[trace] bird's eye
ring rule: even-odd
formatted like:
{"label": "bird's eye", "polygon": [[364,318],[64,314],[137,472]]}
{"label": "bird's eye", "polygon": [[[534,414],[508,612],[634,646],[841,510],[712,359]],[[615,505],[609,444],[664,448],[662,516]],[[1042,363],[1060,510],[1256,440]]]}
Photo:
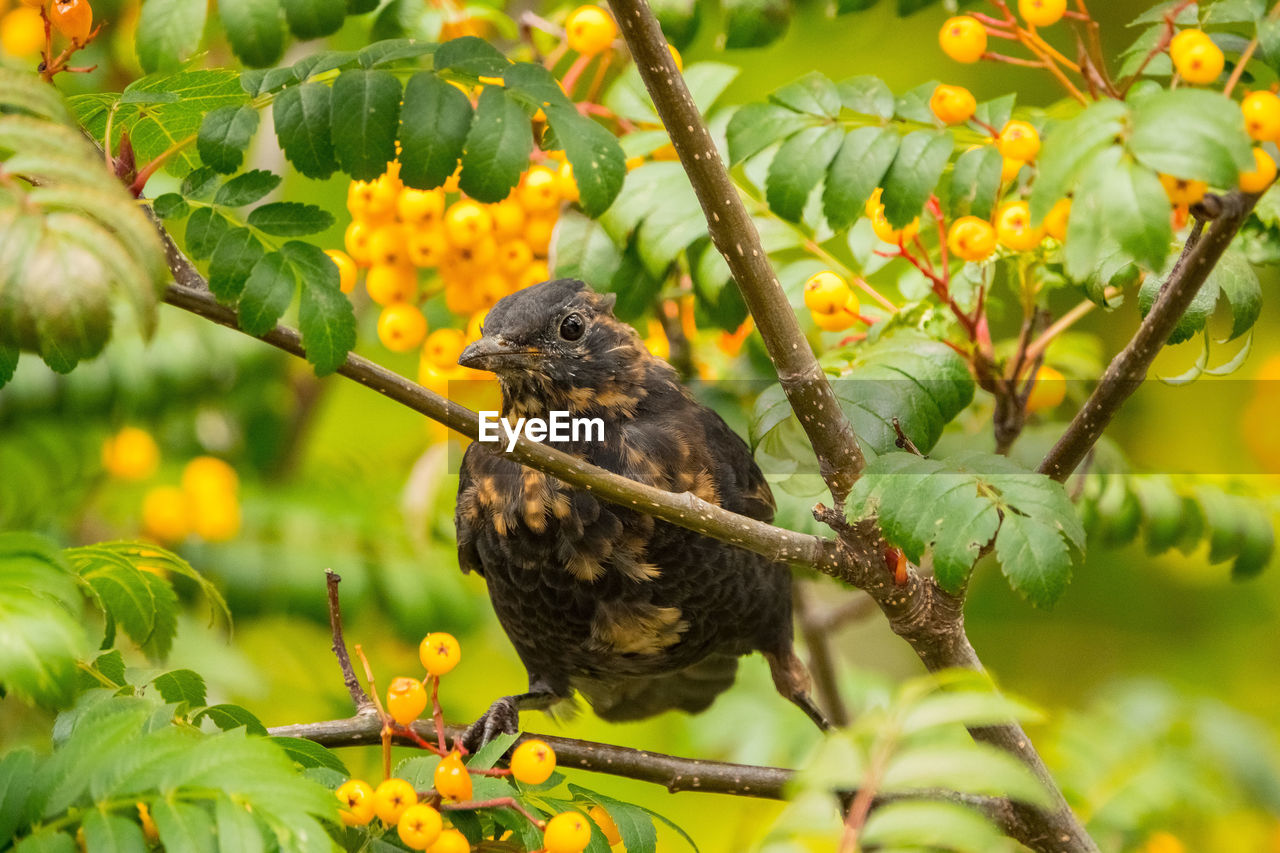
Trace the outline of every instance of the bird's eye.
{"label": "bird's eye", "polygon": [[581,338],[585,329],[585,323],[582,317],[576,313],[571,313],[564,318],[561,323],[559,333],[562,339],[569,341],[575,341]]}

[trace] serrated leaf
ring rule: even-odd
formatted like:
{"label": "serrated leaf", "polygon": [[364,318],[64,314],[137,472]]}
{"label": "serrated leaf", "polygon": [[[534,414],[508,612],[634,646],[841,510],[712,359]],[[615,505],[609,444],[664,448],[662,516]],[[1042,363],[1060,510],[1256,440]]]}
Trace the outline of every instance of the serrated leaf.
{"label": "serrated leaf", "polygon": [[958,853],[985,853],[999,848],[1005,843],[1001,832],[978,811],[954,803],[920,801],[916,802],[893,802],[875,809],[867,819],[858,839],[867,845],[885,849],[914,848],[946,849]]}
{"label": "serrated leaf", "polygon": [[933,744],[905,749],[892,756],[881,782],[882,791],[895,793],[943,788],[977,795],[1006,796],[1018,802],[1047,807],[1050,798],[1043,786],[1026,766],[1007,752],[982,743],[973,743],[962,746]]}
{"label": "serrated leaf", "polygon": [[211,201],[221,182],[220,176],[211,168],[207,166],[202,166],[189,172],[180,185],[180,194],[186,199],[196,201]]}
{"label": "serrated leaf", "polygon": [[198,725],[202,720],[207,719],[211,721],[221,730],[228,731],[243,727],[251,734],[266,736],[268,733],[266,728],[254,714],[239,705],[229,704],[218,704],[203,708],[191,717],[192,725]]}
{"label": "serrated leaf", "polygon": [[842,105],[849,110],[865,115],[871,115],[886,119],[893,117],[895,106],[895,99],[891,90],[883,80],[872,75],[862,75],[849,78],[836,84]]}
{"label": "serrated leaf", "polygon": [[37,764],[34,752],[24,748],[10,750],[0,758],[0,837],[11,839],[18,826],[22,823],[27,804],[33,792],[33,778]]}
{"label": "serrated leaf", "polygon": [[893,128],[866,127],[852,130],[846,136],[831,164],[827,175],[823,198],[825,216],[834,229],[848,228],[863,212],[865,204],[876,188],[883,183],[886,173],[896,157],[901,139]]}
{"label": "serrated leaf", "polygon": [[77,853],[77,844],[69,834],[52,829],[45,828],[38,832],[28,836],[19,841],[14,848],[15,853]]}
{"label": "serrated leaf", "polygon": [[331,127],[333,144],[339,164],[355,180],[372,180],[385,172],[388,164],[396,155],[395,146],[400,114],[401,86],[394,74],[385,70],[350,69],[339,75],[333,86]]}
{"label": "serrated leaf", "polygon": [[1037,162],[1037,178],[1032,187],[1030,206],[1033,223],[1039,223],[1058,201],[1070,192],[1078,175],[1102,150],[1116,145],[1125,130],[1128,108],[1125,103],[1114,100],[1101,100],[1071,119],[1054,125],[1052,132],[1047,134]]}
{"label": "serrated leaf", "polygon": [[215,853],[213,822],[208,812],[198,806],[182,802],[172,802],[162,799],[152,801],[151,812],[163,846],[168,850],[181,850],[185,853]]}
{"label": "serrated leaf", "polygon": [[259,119],[257,109],[247,105],[221,107],[207,114],[202,122],[197,140],[197,147],[202,160],[217,172],[229,174],[239,169],[243,161],[244,153],[258,127]]}
{"label": "serrated leaf", "polygon": [[273,119],[278,141],[287,159],[304,176],[316,179],[326,179],[338,168],[331,137],[331,111],[332,91],[328,85],[316,82],[308,82],[288,87],[276,97],[273,107]]}
{"label": "serrated leaf", "polygon": [[249,810],[226,796],[218,796],[214,808],[219,853],[262,853],[265,849],[262,833]]}
{"label": "serrated leaf", "polygon": [[76,561],[82,576],[92,590],[102,609],[137,643],[144,643],[154,631],[157,605],[150,587],[140,571],[123,559],[106,559],[99,557],[90,550],[84,549],[80,553],[86,555],[86,559]]}
{"label": "serrated leaf", "polygon": [[691,42],[696,34],[700,21],[700,7],[696,0],[651,0],[650,5],[664,35],[671,44],[682,50]]}
{"label": "serrated leaf", "polygon": [[341,28],[346,16],[346,7],[345,0],[283,0],[284,12],[290,30],[300,39],[313,39],[332,34]]}
{"label": "serrated leaf", "polygon": [[273,328],[290,304],[297,286],[293,270],[287,262],[284,256],[277,252],[271,252],[260,257],[250,271],[237,305],[237,310],[241,327],[247,334],[261,336]]}
{"label": "serrated leaf", "polygon": [[1160,269],[1168,256],[1173,235],[1170,219],[1170,205],[1168,197],[1155,173],[1139,164],[1120,161],[1107,179],[1108,190],[1103,197],[1102,210],[1110,232],[1120,247],[1140,265],[1151,270]]}
{"label": "serrated leaf", "polygon": [[270,171],[257,169],[246,172],[228,180],[217,192],[214,199],[215,204],[233,207],[248,205],[261,199],[277,188],[281,181],[281,176]]}
{"label": "serrated leaf", "polygon": [[1133,108],[1129,148],[1137,160],[1153,170],[1186,179],[1203,180],[1216,187],[1235,187],[1239,172],[1253,170],[1255,166],[1240,106],[1212,91],[1193,88],[1159,92],[1141,100]]}
{"label": "serrated leaf", "polygon": [[320,376],[334,372],[345,360],[347,353],[355,346],[356,328],[353,306],[339,287],[337,268],[323,251],[315,246],[297,241],[288,241],[280,249],[294,271],[302,287],[299,323],[307,358]]}
{"label": "serrated leaf", "polygon": [[[269,739],[282,749],[289,759],[305,768],[314,767],[322,767],[332,769],[347,775],[348,771],[345,765],[335,753],[312,741],[304,739],[280,736],[274,736]],[[397,769],[397,775],[403,775],[401,770]],[[421,781],[432,778],[428,776]]]}
{"label": "serrated leaf", "polygon": [[400,143],[401,178],[407,186],[419,189],[431,189],[442,185],[454,172],[462,155],[464,146],[472,121],[473,110],[469,99],[461,91],[429,72],[421,72],[411,77],[405,87],[401,114]]}
{"label": "serrated leaf", "polygon": [[842,103],[840,91],[830,79],[818,72],[810,73],[779,89],[770,96],[771,100],[798,112],[833,120],[839,113]]}
{"label": "serrated leaf", "polygon": [[784,219],[794,222],[801,220],[810,195],[821,179],[842,145],[844,138],[842,130],[835,126],[820,126],[805,129],[788,139],[781,147],[770,163],[766,185],[766,197],[771,209]]}
{"label": "serrated leaf", "polygon": [[562,144],[567,159],[573,169],[573,179],[579,190],[579,204],[589,216],[598,216],[608,209],[621,190],[627,173],[624,156],[616,138],[600,124],[580,114],[575,106],[552,104],[544,107],[548,122]]}
{"label": "serrated leaf", "polygon": [[1261,287],[1257,274],[1243,253],[1233,248],[1224,253],[1210,273],[1230,306],[1232,314],[1232,329],[1226,340],[1234,340],[1252,328],[1260,316],[1262,301]]}
{"label": "serrated leaf", "polygon": [[334,216],[327,211],[315,205],[296,202],[276,202],[261,205],[250,212],[247,218],[247,224],[268,234],[276,236],[298,236],[316,233],[330,228],[334,223]]}
{"label": "serrated leaf", "polygon": [[[1203,330],[1213,312],[1220,294],[1217,278],[1211,272],[1179,319],[1168,339],[1169,345],[1175,345],[1191,339]],[[1168,280],[1172,267],[1172,261],[1160,275],[1148,275],[1143,281],[1138,293],[1138,306],[1141,314],[1144,318],[1155,305]]]}
{"label": "serrated leaf", "polygon": [[[433,54],[439,47],[435,43],[409,38],[396,38],[377,41],[364,46],[356,53],[356,57],[361,66],[367,68],[374,68],[389,65],[405,60]],[[476,7],[466,7],[470,10]]]}
{"label": "serrated leaf", "polygon": [[645,810],[639,807],[572,784],[567,787],[576,799],[600,806],[606,810],[614,821],[627,853],[652,853],[656,847],[656,829],[651,815]]}
{"label": "serrated leaf", "polygon": [[153,212],[162,219],[173,219],[185,217],[190,211],[189,205],[179,193],[166,193],[154,199],[152,206]]}
{"label": "serrated leaf", "polygon": [[484,39],[472,36],[466,36],[445,42],[439,46],[434,55],[434,66],[437,71],[450,70],[476,76],[489,76],[502,77],[510,62],[500,51]]}
{"label": "serrated leaf", "polygon": [[211,256],[219,241],[232,227],[230,222],[213,208],[203,207],[195,210],[188,219],[185,234],[185,253],[193,260],[204,260]]}
{"label": "serrated leaf", "polygon": [[952,137],[947,132],[915,131],[903,138],[897,154],[884,179],[882,202],[885,207],[885,216],[894,228],[904,227],[919,215],[939,181],[953,148]]}
{"label": "serrated leaf", "polygon": [[136,34],[137,55],[144,70],[149,73],[175,70],[198,49],[204,28],[208,4],[205,0],[147,0],[141,5]]}
{"label": "serrated leaf", "polygon": [[785,139],[812,125],[813,119],[784,106],[770,103],[751,103],[738,108],[734,113],[727,126],[727,144],[731,164],[736,164],[758,153],[770,145]]}
{"label": "serrated leaf", "polygon": [[518,181],[520,175],[527,167],[533,141],[528,117],[520,105],[500,87],[486,87],[481,93],[466,141],[459,186],[466,193],[479,201],[489,203],[503,200]]}
{"label": "serrated leaf", "polygon": [[140,826],[135,822],[120,815],[110,814],[95,809],[88,811],[83,820],[84,839],[87,849],[103,853],[145,853],[147,845]]}
{"label": "serrated leaf", "polygon": [[206,687],[203,678],[191,669],[178,669],[159,675],[151,681],[153,685],[167,703],[179,705],[184,704],[192,708],[205,705]]}
{"label": "serrated leaf", "polygon": [[229,305],[239,299],[248,278],[255,265],[266,252],[260,240],[247,228],[239,227],[232,229],[221,237],[210,259],[208,281],[210,289],[219,300]]}
{"label": "serrated leaf", "polygon": [[239,59],[252,68],[271,65],[278,61],[283,53],[284,37],[280,8],[277,0],[220,0],[218,7],[220,17],[232,48]]}
{"label": "serrated leaf", "polygon": [[914,735],[936,727],[962,725],[969,727],[995,725],[1009,720],[1028,721],[1038,720],[1042,716],[1028,705],[991,690],[952,690],[934,692],[912,705],[902,717],[900,725],[904,735]]}
{"label": "serrated leaf", "polygon": [[724,16],[725,46],[730,49],[761,47],[771,43],[784,35],[790,22],[792,9],[787,0],[727,0],[721,6]]}
{"label": "serrated leaf", "polygon": [[965,152],[957,159],[953,167],[947,200],[949,217],[953,219],[968,215],[973,215],[983,219],[989,219],[994,208],[1001,181],[1003,160],[998,150],[993,146],[982,146]]}

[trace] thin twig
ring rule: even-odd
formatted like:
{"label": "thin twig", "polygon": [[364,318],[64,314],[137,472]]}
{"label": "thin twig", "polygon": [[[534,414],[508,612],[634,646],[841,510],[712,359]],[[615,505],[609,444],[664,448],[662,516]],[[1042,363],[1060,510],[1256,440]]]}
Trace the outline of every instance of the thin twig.
{"label": "thin twig", "polygon": [[840,693],[839,686],[829,632],[816,617],[815,609],[802,581],[794,580],[792,584],[793,593],[792,597],[805,646],[809,653],[809,668],[820,705],[826,712],[828,718],[834,726],[841,728],[848,725],[849,719],[847,708]]}
{"label": "thin twig", "polygon": [[353,702],[357,714],[367,713],[375,709],[375,704],[361,686],[353,668],[344,640],[340,608],[339,587],[342,577],[331,569],[325,569],[327,587],[329,616],[332,639],[332,650],[339,663],[343,675],[343,679]]}

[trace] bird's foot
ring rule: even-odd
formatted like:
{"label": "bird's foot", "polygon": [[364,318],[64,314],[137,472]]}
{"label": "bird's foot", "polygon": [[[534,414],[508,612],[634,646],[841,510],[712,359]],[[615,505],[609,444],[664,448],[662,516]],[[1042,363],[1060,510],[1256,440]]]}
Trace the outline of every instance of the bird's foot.
{"label": "bird's foot", "polygon": [[519,730],[519,711],[515,697],[507,696],[496,700],[482,716],[466,729],[462,737],[462,744],[468,752],[474,753],[494,738],[501,734],[516,734]]}

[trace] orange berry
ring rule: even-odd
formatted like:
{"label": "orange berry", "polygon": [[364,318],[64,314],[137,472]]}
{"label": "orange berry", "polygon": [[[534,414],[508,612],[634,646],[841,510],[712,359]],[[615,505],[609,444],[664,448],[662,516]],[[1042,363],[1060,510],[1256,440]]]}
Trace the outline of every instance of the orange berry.
{"label": "orange berry", "polygon": [[842,277],[831,271],[821,271],[808,278],[804,286],[803,296],[805,305],[814,313],[829,314],[834,313],[843,308],[851,294],[848,284]]}
{"label": "orange berry", "polygon": [[1245,193],[1260,193],[1266,190],[1276,178],[1277,166],[1273,158],[1262,147],[1256,147],[1252,150],[1255,161],[1255,169],[1248,172],[1242,172],[1239,176],[1239,186]]}
{"label": "orange berry", "polygon": [[194,533],[207,542],[222,542],[231,540],[239,533],[241,522],[240,506],[234,494],[215,494],[192,500],[189,504]]}
{"label": "orange berry", "polygon": [[510,763],[510,768],[514,777],[522,783],[535,785],[543,783],[551,776],[556,766],[556,756],[554,750],[542,740],[533,739],[522,742],[514,751]]}
{"label": "orange berry", "polygon": [[397,824],[406,810],[417,803],[417,795],[412,785],[404,779],[390,778],[379,784],[374,792],[374,804],[376,816],[389,826]]}
{"label": "orange berry", "polygon": [[194,499],[211,495],[235,495],[239,487],[239,478],[234,468],[223,460],[210,456],[199,456],[188,461],[183,470],[181,478],[181,485],[184,492]]}
{"label": "orange berry", "polygon": [[126,480],[143,480],[152,476],[158,468],[160,457],[160,451],[153,437],[145,430],[135,427],[126,427],[104,441],[101,452],[102,464],[107,473],[116,478]]}
{"label": "orange berry", "polygon": [[1070,199],[1060,199],[1045,217],[1043,221],[1043,225],[1048,235],[1060,242],[1065,241],[1072,203]]}
{"label": "orange berry", "polygon": [[1165,174],[1160,174],[1159,178],[1172,204],[1180,206],[1189,206],[1198,202],[1206,195],[1209,186],[1203,181],[1184,179]]}
{"label": "orange berry", "polygon": [[92,29],[93,14],[89,0],[54,0],[49,11],[49,17],[52,24],[64,37],[78,44],[86,44]]}
{"label": "orange berry", "polygon": [[602,807],[598,805],[593,805],[588,812],[589,817],[595,822],[611,847],[621,843],[621,837],[616,824],[609,813]]}
{"label": "orange berry", "polygon": [[1034,384],[1026,402],[1026,412],[1031,413],[1053,409],[1063,402],[1065,398],[1065,377],[1055,368],[1046,365],[1040,367],[1035,375]]}
{"label": "orange berry", "polygon": [[493,229],[493,219],[488,209],[483,205],[470,199],[462,199],[449,207],[444,216],[444,234],[450,245],[456,248],[471,246],[489,236]]}
{"label": "orange berry", "polygon": [[369,247],[370,238],[375,230],[368,223],[356,220],[348,225],[344,237],[344,244],[347,254],[355,261],[358,266],[365,267],[370,266],[371,258]]}
{"label": "orange berry", "polygon": [[1177,73],[1190,84],[1207,84],[1215,82],[1221,74],[1225,65],[1225,58],[1221,49],[1206,37],[1203,41],[1194,42],[1178,53],[1171,53]]}
{"label": "orange berry", "polygon": [[580,197],[578,185],[574,177],[572,164],[566,162],[561,164],[556,174],[556,184],[559,195],[566,201],[572,203],[578,201]]}
{"label": "orange berry", "polygon": [[1201,30],[1193,28],[1180,30],[1171,40],[1169,47],[1170,56],[1176,62],[1179,57],[1184,57],[1191,47],[1213,42],[1208,35]]}
{"label": "orange berry", "polygon": [[1065,14],[1068,0],[1019,0],[1018,6],[1020,14],[1027,23],[1033,26],[1049,26],[1058,22]]}
{"label": "orange berry", "polygon": [[471,849],[470,843],[462,833],[455,829],[445,829],[430,847],[428,853],[468,853]]}
{"label": "orange berry", "polygon": [[460,753],[455,750],[439,762],[434,773],[434,788],[443,797],[459,801],[469,800],[472,796],[473,787],[470,775],[461,759]]}
{"label": "orange berry", "polygon": [[823,331],[832,332],[843,331],[858,323],[859,317],[842,308],[832,313],[822,313],[812,312],[811,316],[816,326]]}
{"label": "orange berry", "polygon": [[325,252],[338,268],[340,289],[343,293],[348,294],[352,293],[356,285],[358,270],[356,263],[348,254],[340,250],[326,250]]}
{"label": "orange berry", "polygon": [[986,260],[995,250],[997,242],[996,229],[987,221],[975,216],[965,216],[955,221],[948,232],[947,245],[952,253],[965,261],[978,262]]}
{"label": "orange berry", "polygon": [[406,229],[401,226],[393,224],[386,224],[375,229],[371,235],[368,244],[370,265],[402,266],[410,264],[406,244]]}
{"label": "orange berry", "polygon": [[934,115],[945,124],[951,125],[967,122],[975,113],[977,104],[974,95],[965,87],[942,84],[936,87],[930,99],[930,108]]}
{"label": "orange berry", "polygon": [[966,63],[977,62],[987,50],[987,34],[982,24],[971,16],[963,15],[950,18],[945,22],[939,33],[939,44],[944,53],[955,61]]}
{"label": "orange berry", "polygon": [[426,708],[428,699],[424,686],[418,679],[407,677],[397,677],[390,684],[387,695],[387,711],[398,724],[405,727],[416,720]]}
{"label": "orange berry", "polygon": [[491,237],[486,237],[472,245],[455,249],[453,253],[453,259],[461,268],[472,274],[488,268],[496,258],[497,250],[496,241]]}
{"label": "orange berry", "polygon": [[1045,236],[1045,230],[1043,225],[1033,228],[1028,204],[1023,201],[1014,201],[1001,206],[996,217],[996,233],[999,243],[1015,251],[1029,251],[1038,247]]}
{"label": "orange berry", "polygon": [[[460,661],[461,655],[460,644],[450,633],[435,632],[427,635],[420,643],[419,652],[420,661],[430,675],[441,676],[453,670]],[[456,329],[438,330],[428,341],[427,346],[431,352],[430,361],[437,366],[443,368],[455,366],[463,348],[463,333]],[[438,339],[441,333],[449,333]]]}
{"label": "orange berry", "polygon": [[515,197],[510,197],[489,207],[493,223],[493,233],[497,239],[502,240],[521,237],[527,216],[524,209]]}
{"label": "orange berry", "polygon": [[387,305],[380,314],[377,326],[377,334],[383,345],[394,352],[406,352],[419,346],[427,333],[427,322],[421,310],[416,306],[407,302],[400,302]]}
{"label": "orange berry", "polygon": [[24,57],[31,56],[39,52],[45,44],[43,20],[37,8],[24,5],[10,10],[0,21],[0,51],[13,57]]}
{"label": "orange berry", "polygon": [[617,36],[617,26],[609,12],[599,6],[587,5],[578,8],[571,12],[565,23],[566,39],[571,49],[585,55],[594,55],[608,48]]}
{"label": "orange berry", "polygon": [[365,280],[366,289],[371,299],[377,304],[383,306],[409,301],[417,294],[417,274],[414,268],[410,266],[375,265],[367,272]]}
{"label": "orange berry", "polygon": [[1280,137],[1280,97],[1269,91],[1263,90],[1249,93],[1243,100],[1241,106],[1247,131],[1253,139],[1261,141],[1273,141]]}
{"label": "orange berry", "polygon": [[581,853],[590,841],[591,835],[589,818],[575,810],[558,814],[549,820],[544,831],[544,846],[547,853]]}
{"label": "orange berry", "polygon": [[482,308],[490,308],[507,295],[513,291],[507,279],[496,273],[489,273],[481,276],[475,283],[476,299]]}
{"label": "orange berry", "polygon": [[187,497],[180,488],[169,486],[159,486],[148,490],[144,496],[141,511],[142,526],[146,534],[162,543],[176,543],[186,538],[190,531],[190,519]]}
{"label": "orange berry", "polygon": [[1002,161],[1002,167],[1001,180],[1002,184],[1007,184],[1015,180],[1025,165],[1025,161],[1006,157]]}
{"label": "orange berry", "polygon": [[1022,161],[1033,161],[1041,148],[1041,142],[1039,134],[1035,127],[1027,122],[1019,120],[1011,120],[1005,124],[996,142],[998,148],[1004,157]]}
{"label": "orange berry", "polygon": [[420,226],[438,223],[443,215],[445,208],[445,195],[440,189],[422,190],[406,188],[399,192],[396,201],[396,213],[403,223]]}
{"label": "orange berry", "polygon": [[438,811],[430,805],[419,803],[406,807],[397,823],[397,833],[402,841],[412,850],[426,850],[432,846],[442,834],[443,821]]}
{"label": "orange berry", "polygon": [[[469,282],[447,279],[444,292],[446,307],[451,313],[461,316],[468,315],[479,309],[489,307],[481,303],[478,292]],[[441,270],[442,276],[445,272],[443,266]]]}
{"label": "orange berry", "polygon": [[406,248],[408,258],[411,264],[420,268],[430,268],[438,266],[448,254],[450,248],[445,238],[442,230],[438,227],[430,227],[412,231],[409,235]]}
{"label": "orange berry", "polygon": [[557,219],[554,214],[530,218],[526,224],[524,231],[524,239],[537,257],[547,257],[552,239]]}
{"label": "orange berry", "polygon": [[526,172],[516,192],[516,197],[525,210],[531,214],[543,213],[558,207],[560,200],[559,184],[556,173],[544,165],[534,165]]}
{"label": "orange berry", "polygon": [[514,240],[503,245],[498,251],[497,266],[504,273],[508,275],[515,275],[524,270],[533,260],[533,253],[528,244],[521,240]]}
{"label": "orange berry", "polygon": [[366,781],[351,778],[334,792],[342,804],[339,814],[342,822],[348,826],[365,826],[375,817],[374,791]]}

